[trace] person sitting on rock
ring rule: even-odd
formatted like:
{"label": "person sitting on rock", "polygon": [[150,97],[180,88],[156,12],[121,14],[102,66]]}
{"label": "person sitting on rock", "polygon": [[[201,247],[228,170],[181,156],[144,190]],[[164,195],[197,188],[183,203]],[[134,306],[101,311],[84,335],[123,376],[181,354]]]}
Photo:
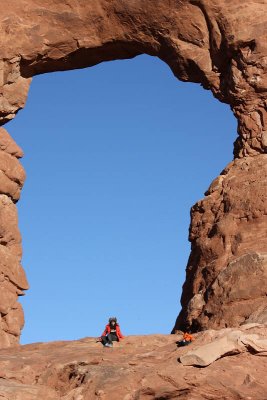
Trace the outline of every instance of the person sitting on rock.
{"label": "person sitting on rock", "polygon": [[189,332],[185,332],[183,335],[183,339],[180,341],[176,342],[178,347],[186,346],[190,344],[194,339],[194,338],[190,332],[189,330]]}
{"label": "person sitting on rock", "polygon": [[117,318],[115,317],[111,317],[110,319],[109,317],[109,322],[106,326],[104,331],[101,336],[100,340],[105,347],[112,347],[113,345],[113,341],[119,341],[119,340],[124,338],[120,330],[120,326],[117,322]]}

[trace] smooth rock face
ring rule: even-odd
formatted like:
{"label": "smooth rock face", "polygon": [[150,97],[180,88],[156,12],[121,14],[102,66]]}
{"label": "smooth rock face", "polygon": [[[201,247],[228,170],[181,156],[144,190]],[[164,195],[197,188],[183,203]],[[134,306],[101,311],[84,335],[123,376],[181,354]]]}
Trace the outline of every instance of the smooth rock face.
{"label": "smooth rock face", "polygon": [[[212,184],[205,197],[194,206],[191,213],[190,239],[192,246],[182,298],[182,310],[173,329],[190,327],[194,330],[238,325],[246,321],[266,320],[266,297],[263,282],[266,276],[266,180],[267,118],[267,24],[266,1],[259,0],[131,0],[11,0],[0,9],[0,120],[2,124],[12,119],[19,110],[24,107],[31,79],[34,75],[46,72],[88,67],[104,61],[134,57],[143,53],[158,57],[169,65],[176,77],[182,80],[199,83],[205,88],[211,90],[216,98],[230,105],[238,121],[238,137],[234,146],[235,159]],[[23,153],[2,128],[0,135],[0,250],[1,254],[0,347],[12,344],[19,338],[18,333],[23,323],[22,312],[15,299],[27,286],[26,279],[20,265],[21,247],[14,204],[18,200],[25,176],[18,159]],[[215,154],[218,149],[211,149]]]}
{"label": "smooth rock face", "polygon": [[[157,399],[168,400],[172,399],[189,400],[219,399],[236,400],[244,399],[262,400],[266,398],[267,388],[266,372],[267,364],[266,350],[267,326],[255,325],[245,330],[206,331],[195,335],[195,340],[189,346],[177,348],[176,341],[182,338],[178,335],[162,335],[130,336],[118,343],[114,343],[113,349],[105,348],[93,338],[86,338],[78,341],[64,342],[38,343],[0,351],[0,396],[7,400],[37,400],[41,399],[54,400],[148,400]],[[217,346],[224,343],[224,347]]]}

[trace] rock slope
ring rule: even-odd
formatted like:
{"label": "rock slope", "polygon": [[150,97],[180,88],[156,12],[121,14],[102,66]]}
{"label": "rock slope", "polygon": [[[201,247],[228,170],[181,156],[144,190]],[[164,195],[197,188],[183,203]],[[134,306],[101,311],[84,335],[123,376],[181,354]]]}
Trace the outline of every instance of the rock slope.
{"label": "rock slope", "polygon": [[176,342],[181,335],[164,335],[130,336],[119,343],[115,343],[113,349],[105,348],[93,338],[86,338],[78,341],[64,342],[39,343],[0,350],[0,398],[7,400],[35,400],[39,399],[54,400],[168,400],[172,399],[187,400],[222,400],[261,400],[266,399],[267,391],[266,369],[267,365],[267,325],[249,324],[236,330],[226,329],[219,331],[208,331],[197,334],[193,343],[186,347],[177,348]]}

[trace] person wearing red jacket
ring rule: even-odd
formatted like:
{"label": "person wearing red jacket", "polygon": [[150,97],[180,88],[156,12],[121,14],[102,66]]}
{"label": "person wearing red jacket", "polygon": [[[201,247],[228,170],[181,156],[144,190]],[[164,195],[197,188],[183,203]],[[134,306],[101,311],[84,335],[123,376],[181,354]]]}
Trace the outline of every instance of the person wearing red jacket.
{"label": "person wearing red jacket", "polygon": [[117,318],[115,317],[111,317],[110,319],[109,317],[109,322],[106,326],[104,331],[101,336],[100,340],[105,347],[112,347],[113,345],[113,341],[119,341],[124,338],[120,330],[120,326],[117,322]]}

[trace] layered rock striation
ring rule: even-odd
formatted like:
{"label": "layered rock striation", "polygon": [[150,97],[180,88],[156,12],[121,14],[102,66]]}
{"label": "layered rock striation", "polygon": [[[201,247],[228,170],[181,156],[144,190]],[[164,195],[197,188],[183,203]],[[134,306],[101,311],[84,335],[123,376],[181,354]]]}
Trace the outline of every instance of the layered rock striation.
{"label": "layered rock striation", "polygon": [[[88,67],[104,61],[134,57],[143,53],[158,57],[169,65],[176,77],[184,81],[196,82],[212,92],[217,99],[229,104],[238,122],[238,137],[234,146],[234,160],[211,186],[205,198],[192,208],[192,220],[190,231],[192,246],[182,298],[182,311],[174,328],[190,327],[196,330],[231,325],[237,325],[248,319],[264,319],[266,314],[266,295],[262,283],[266,276],[266,247],[264,243],[266,210],[266,195],[267,103],[266,97],[267,89],[267,23],[266,2],[262,0],[167,0],[64,0],[12,0],[0,9],[0,120],[2,125],[12,119],[25,104],[30,83],[33,76],[41,73]],[[1,335],[17,335],[22,325],[22,312],[17,303],[6,299],[13,299],[27,288],[25,277],[19,265],[20,249],[14,205],[18,198],[23,179],[17,159],[18,153],[11,154],[2,149],[2,159],[0,179],[1,195],[10,205],[1,206],[9,216],[3,226],[3,231],[9,240],[2,243],[7,258],[2,268],[5,291],[1,291],[4,307],[1,312]],[[256,290],[249,290],[250,280]],[[16,239],[10,239],[16,230]],[[15,273],[21,278],[11,278]],[[1,345],[8,345],[4,338]]]}

